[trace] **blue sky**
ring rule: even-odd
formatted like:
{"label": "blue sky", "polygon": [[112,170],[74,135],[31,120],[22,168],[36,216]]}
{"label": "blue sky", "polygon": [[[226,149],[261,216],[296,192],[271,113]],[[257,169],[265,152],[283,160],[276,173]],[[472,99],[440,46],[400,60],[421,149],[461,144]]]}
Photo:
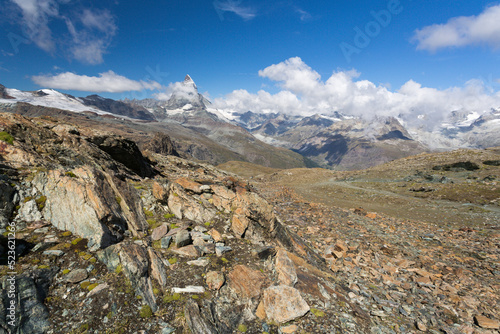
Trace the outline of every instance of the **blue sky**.
{"label": "blue sky", "polygon": [[[270,94],[270,101],[266,105],[283,102],[283,95],[289,101],[283,105],[294,104],[294,97],[302,102],[315,98],[311,89],[291,84],[289,71],[295,71],[294,79],[309,84],[301,75],[313,80],[312,85],[325,86],[332,74],[348,73],[347,84],[357,83],[358,90],[365,80],[374,86],[373,92],[398,93],[405,84],[414,82],[435,92],[458,90],[464,92],[474,83],[483,98],[481,107],[489,103],[496,108],[500,107],[500,66],[500,1],[406,0],[263,1],[233,0],[135,1],[1,0],[0,19],[0,83],[10,88],[29,90],[50,87],[78,96],[96,93],[111,98],[142,98],[156,96],[189,73],[201,91],[223,106],[237,108],[234,99],[245,96],[255,108],[265,108],[258,104]],[[318,99],[329,100],[331,91],[326,90]],[[347,105],[330,103],[329,108]]]}

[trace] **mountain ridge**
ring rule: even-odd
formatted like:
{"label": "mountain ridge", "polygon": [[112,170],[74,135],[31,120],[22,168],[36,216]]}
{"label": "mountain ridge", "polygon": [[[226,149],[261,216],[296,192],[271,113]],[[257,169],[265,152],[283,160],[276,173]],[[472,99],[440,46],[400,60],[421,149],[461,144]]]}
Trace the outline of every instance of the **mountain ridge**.
{"label": "mountain ridge", "polygon": [[[251,157],[249,146],[260,146],[259,151],[274,151],[273,147],[288,149],[302,155],[309,166],[320,166],[339,170],[365,168],[399,158],[419,153],[460,148],[482,148],[500,145],[500,139],[496,134],[500,129],[500,111],[493,109],[488,113],[481,115],[472,111],[457,111],[450,113],[448,119],[433,130],[408,125],[407,120],[393,117],[374,117],[369,120],[343,114],[337,110],[329,115],[315,114],[308,116],[290,115],[279,113],[258,113],[251,111],[240,113],[215,108],[197,89],[196,82],[187,74],[184,81],[172,84],[170,88],[171,95],[163,101],[153,99],[116,101],[95,95],[79,98],[53,90],[43,89],[33,92],[22,92],[14,89],[4,88],[0,102],[5,110],[9,104],[20,102],[84,113],[90,112],[105,117],[115,117],[122,118],[135,122],[158,122],[166,126],[176,124],[189,130],[196,132],[242,156]],[[269,165],[269,157],[260,162]],[[261,141],[271,146],[265,149]]]}

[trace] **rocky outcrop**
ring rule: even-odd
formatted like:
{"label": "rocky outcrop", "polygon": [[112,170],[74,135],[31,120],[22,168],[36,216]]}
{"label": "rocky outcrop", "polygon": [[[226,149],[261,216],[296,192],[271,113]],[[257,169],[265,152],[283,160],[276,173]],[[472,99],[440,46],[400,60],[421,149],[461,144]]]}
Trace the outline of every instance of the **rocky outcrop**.
{"label": "rocky outcrop", "polygon": [[7,94],[5,86],[0,84],[0,99],[13,99],[13,97],[12,97]]}
{"label": "rocky outcrop", "polygon": [[[100,252],[97,254],[100,260],[107,266],[110,271],[115,271],[120,267],[124,272],[127,278],[131,283],[136,292],[143,298],[145,303],[150,306],[153,312],[156,312],[157,308],[156,298],[153,293],[153,285],[149,273],[151,261],[145,248],[135,244],[126,244],[122,243],[117,245],[113,245]],[[155,257],[154,261],[157,261]]]}
{"label": "rocky outcrop", "polygon": [[143,177],[148,177],[152,176],[154,172],[150,165],[146,160],[137,146],[136,143],[128,139],[116,137],[117,136],[97,136],[87,139],[100,149],[107,153],[115,160],[121,163],[132,170],[134,172]]}
{"label": "rocky outcrop", "polygon": [[141,236],[146,226],[145,218],[141,208],[141,201],[129,187],[126,183],[106,173],[93,168],[83,167],[66,173],[56,170],[36,174],[33,183],[34,187],[43,198],[43,205],[42,212],[44,218],[60,229],[70,231],[89,240],[89,246],[94,249],[104,248],[123,239],[125,231],[129,231],[135,236]]}
{"label": "rocky outcrop", "polygon": [[153,137],[144,147],[144,149],[154,153],[165,155],[170,155],[179,156],[179,153],[177,152],[171,139],[166,133],[157,132]]}

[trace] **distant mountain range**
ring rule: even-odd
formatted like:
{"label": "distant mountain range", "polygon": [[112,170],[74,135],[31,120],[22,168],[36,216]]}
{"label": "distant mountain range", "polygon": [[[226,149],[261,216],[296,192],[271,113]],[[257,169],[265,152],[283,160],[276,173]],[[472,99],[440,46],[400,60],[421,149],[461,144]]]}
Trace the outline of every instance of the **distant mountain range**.
{"label": "distant mountain range", "polygon": [[233,160],[247,161],[271,167],[309,167],[318,166],[336,169],[360,169],[423,152],[461,148],[481,148],[500,146],[500,108],[481,115],[475,111],[452,111],[441,124],[434,124],[432,131],[421,125],[425,123],[425,116],[420,116],[417,122],[400,117],[374,117],[368,120],[334,111],[327,115],[316,114],[307,116],[291,115],[279,113],[262,113],[250,110],[244,113],[218,109],[197,90],[197,86],[188,74],[184,81],[176,84],[168,100],[157,100],[153,99],[117,101],[95,95],[76,97],[50,89],[27,92],[6,88],[0,85],[0,110],[9,111],[15,103],[21,103],[82,113],[90,113],[99,117],[112,117],[143,125],[148,124],[156,129],[164,129],[173,138],[178,150],[197,159],[217,163]]}

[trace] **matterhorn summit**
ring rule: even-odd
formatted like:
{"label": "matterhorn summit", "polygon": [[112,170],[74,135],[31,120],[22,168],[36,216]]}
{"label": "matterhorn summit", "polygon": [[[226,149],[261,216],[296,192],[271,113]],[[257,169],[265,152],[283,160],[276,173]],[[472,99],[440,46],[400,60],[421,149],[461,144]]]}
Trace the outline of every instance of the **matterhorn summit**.
{"label": "matterhorn summit", "polygon": [[184,79],[184,82],[182,82],[186,85],[190,85],[197,89],[196,85],[192,78],[191,78],[189,74],[187,74]]}
{"label": "matterhorn summit", "polygon": [[196,85],[192,78],[188,75],[186,75],[184,81],[174,84],[172,94],[165,106],[167,110],[206,110],[206,104],[210,102],[206,99],[199,93]]}

